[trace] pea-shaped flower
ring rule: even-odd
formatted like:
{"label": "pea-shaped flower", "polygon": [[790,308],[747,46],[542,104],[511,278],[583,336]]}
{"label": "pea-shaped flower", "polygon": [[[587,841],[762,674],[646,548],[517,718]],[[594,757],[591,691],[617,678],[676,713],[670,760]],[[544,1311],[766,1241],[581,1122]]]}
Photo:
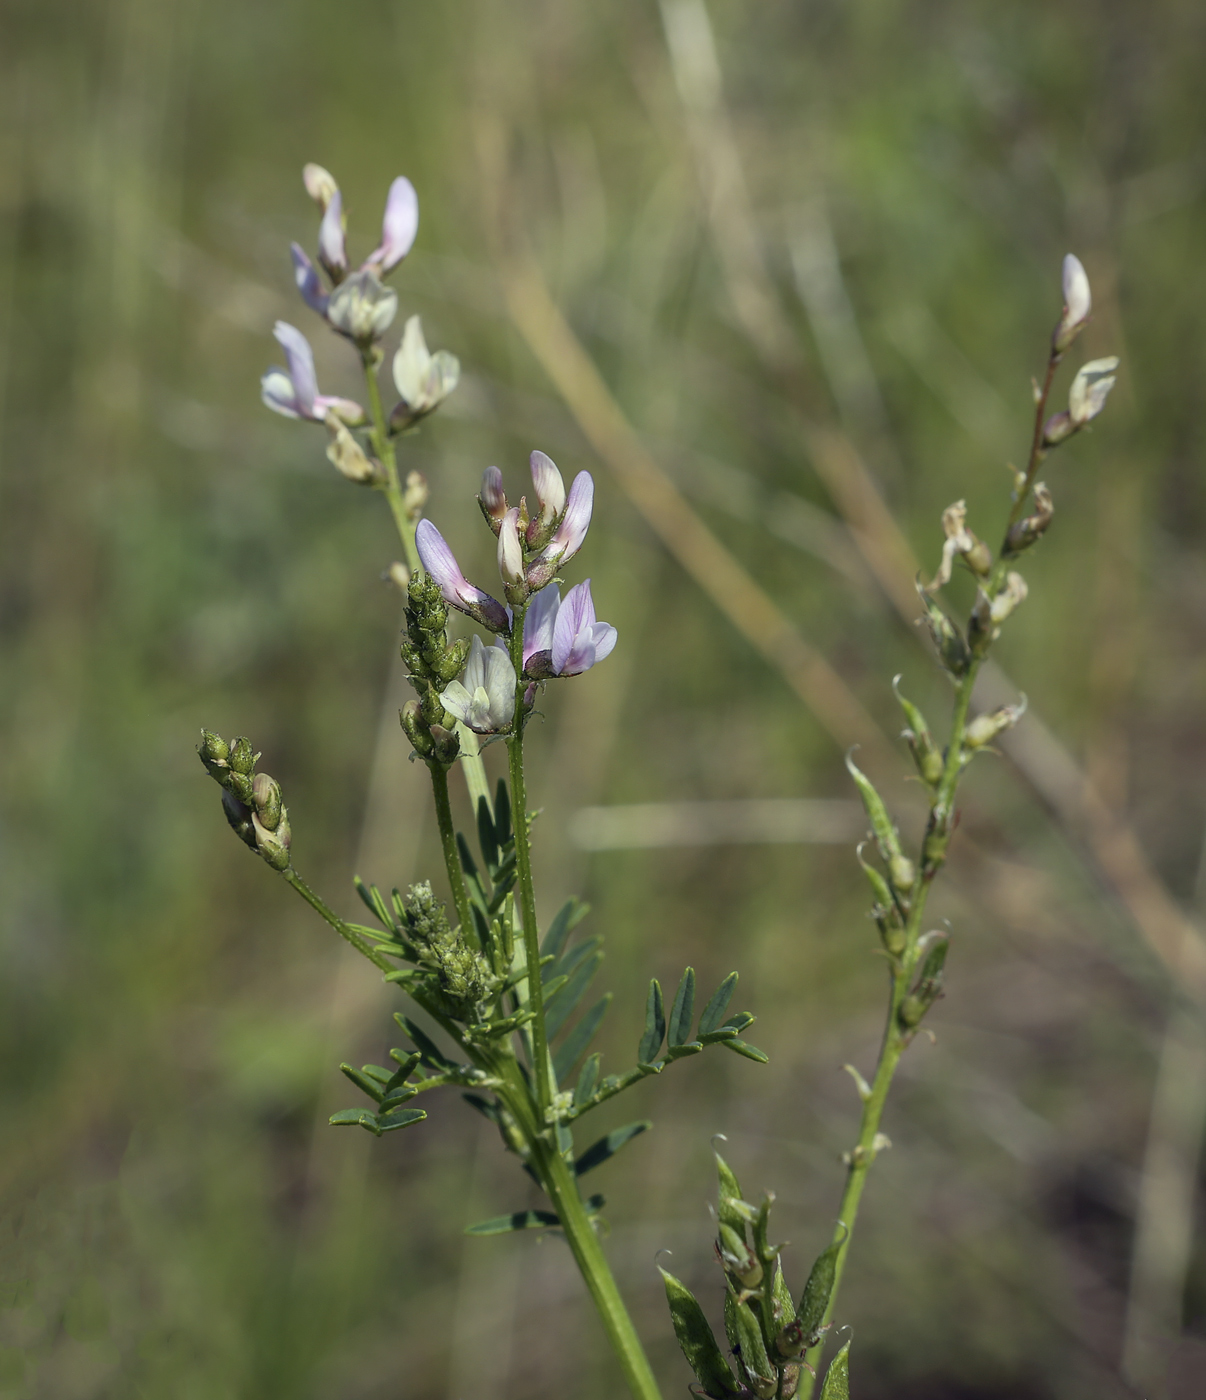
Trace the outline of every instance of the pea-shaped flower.
{"label": "pea-shaped flower", "polygon": [[536,594],[529,606],[525,617],[523,653],[525,674],[534,680],[581,674],[610,654],[617,642],[617,629],[610,624],[597,621],[588,579],[569,590],[563,601],[557,586],[551,586]]}
{"label": "pea-shaped flower", "polygon": [[283,416],[325,423],[330,412],[349,426],[358,426],[366,422],[363,408],[353,401],[335,396],[322,395],[318,391],[313,354],[306,337],[296,328],[279,320],[274,327],[274,336],[285,352],[288,369],[271,367],[261,379],[261,397],[266,406]]}
{"label": "pea-shaped flower", "polygon": [[451,682],[441,694],[441,701],[445,709],[477,733],[484,734],[496,733],[510,725],[514,713],[516,684],[515,672],[506,650],[500,646],[485,647],[476,634],[472,639],[470,652],[462,680]]}

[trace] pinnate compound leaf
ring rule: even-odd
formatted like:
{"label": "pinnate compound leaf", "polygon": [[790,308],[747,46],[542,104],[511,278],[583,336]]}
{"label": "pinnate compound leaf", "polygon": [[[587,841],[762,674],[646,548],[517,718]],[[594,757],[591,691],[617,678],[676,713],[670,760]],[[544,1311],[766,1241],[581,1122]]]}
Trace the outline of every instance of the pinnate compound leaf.
{"label": "pinnate compound leaf", "polygon": [[760,1049],[738,1038],[729,1038],[716,1042],[734,1052],[758,1063],[768,1063],[769,1057]]}
{"label": "pinnate compound leaf", "polygon": [[540,1210],[526,1210],[492,1218],[467,1227],[464,1234],[475,1236],[487,1236],[534,1228],[556,1227],[560,1224],[558,1216],[552,1212]]}
{"label": "pinnate compound leaf", "polygon": [[610,991],[590,1008],[568,1034],[565,1040],[554,1056],[554,1071],[559,1084],[566,1078],[595,1035],[606,1013],[612,999]]}
{"label": "pinnate compound leaf", "polygon": [[651,979],[647,1001],[645,1029],[638,1050],[638,1062],[642,1064],[651,1064],[659,1050],[665,1035],[666,1023],[663,994],[658,979]]}
{"label": "pinnate compound leaf", "polygon": [[820,1400],[849,1400],[849,1355],[850,1343],[848,1340],[830,1363],[820,1394]]}
{"label": "pinnate compound leaf", "polygon": [[705,1391],[711,1396],[722,1397],[737,1396],[739,1392],[732,1373],[698,1302],[682,1282],[663,1269],[659,1269],[664,1281],[675,1334],[684,1355]]}
{"label": "pinnate compound leaf", "polygon": [[668,1024],[668,1045],[672,1047],[685,1044],[690,1038],[694,1007],[695,972],[693,968],[687,967],[677,988]]}
{"label": "pinnate compound leaf", "polygon": [[738,972],[733,972],[726,977],[704,1008],[700,1017],[697,1034],[700,1039],[720,1027],[738,981]]}
{"label": "pinnate compound leaf", "polygon": [[575,1174],[580,1176],[604,1163],[630,1141],[644,1132],[653,1125],[649,1119],[628,1124],[613,1131],[597,1141],[584,1151],[574,1164]]}

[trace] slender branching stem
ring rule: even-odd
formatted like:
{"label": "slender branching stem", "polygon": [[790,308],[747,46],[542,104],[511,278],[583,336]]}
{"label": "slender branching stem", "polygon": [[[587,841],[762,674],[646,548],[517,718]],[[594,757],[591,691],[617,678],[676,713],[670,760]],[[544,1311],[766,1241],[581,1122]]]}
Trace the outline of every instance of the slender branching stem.
{"label": "slender branching stem", "polygon": [[[914,1032],[902,1026],[900,1012],[918,963],[923,922],[929,890],[941,864],[941,858],[928,864],[924,845],[918,880],[906,922],[904,950],[891,966],[887,1017],[876,1070],[863,1108],[857,1144],[847,1155],[847,1175],[833,1241],[841,1245],[836,1262],[835,1276],[825,1320],[832,1318],[869,1169],[882,1145],[881,1122],[898,1063]],[[964,742],[974,685],[985,655],[974,656],[958,683],[943,771],[932,802],[929,830],[949,831],[959,781],[965,765]],[[1052,348],[1041,387],[1035,397],[1035,418],[1027,467],[1018,485],[1003,537],[1026,511],[1027,499],[1044,456],[1043,435],[1048,397],[1061,354]],[[996,597],[1008,568],[1004,547],[983,588],[990,599]],[[815,1372],[823,1350],[823,1342],[808,1351],[806,1359]],[[800,1400],[808,1400],[814,1381],[806,1372],[799,1391]]]}
{"label": "slender branching stem", "polygon": [[329,908],[321,898],[310,889],[291,866],[282,872],[283,877],[321,916],[340,936],[377,967],[387,973],[395,970],[395,965],[390,961]]}

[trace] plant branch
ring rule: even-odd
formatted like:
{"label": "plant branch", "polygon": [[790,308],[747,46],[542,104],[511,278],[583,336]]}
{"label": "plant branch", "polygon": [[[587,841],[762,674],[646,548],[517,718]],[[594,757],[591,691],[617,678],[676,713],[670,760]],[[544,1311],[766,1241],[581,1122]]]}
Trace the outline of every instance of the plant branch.
{"label": "plant branch", "polygon": [[292,866],[281,872],[283,877],[321,916],[346,941],[372,963],[386,973],[395,971],[395,965],[391,962],[329,908],[322,899],[309,888]]}
{"label": "plant branch", "polygon": [[436,760],[429,763],[442,851],[447,874],[463,936],[470,945],[480,951],[480,943],[472,914],[457,842],[449,795],[447,769]]}

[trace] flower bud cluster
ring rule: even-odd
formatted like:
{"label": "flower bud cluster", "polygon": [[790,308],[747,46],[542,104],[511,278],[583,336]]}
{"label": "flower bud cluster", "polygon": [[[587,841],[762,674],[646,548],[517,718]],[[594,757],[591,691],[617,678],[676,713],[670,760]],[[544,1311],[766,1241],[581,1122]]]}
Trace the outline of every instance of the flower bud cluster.
{"label": "flower bud cluster", "polygon": [[407,936],[418,953],[417,965],[433,973],[449,1013],[457,1019],[473,1022],[480,1018],[480,1005],[489,999],[498,988],[499,980],[491,971],[483,956],[468,946],[460,929],[452,930],[442,904],[436,901],[429,881],[410,886],[403,902],[403,913]]}
{"label": "flower bud cluster", "polygon": [[223,788],[223,810],[231,827],[242,840],[276,870],[283,871],[290,867],[291,831],[279,784],[267,774],[254,772],[260,753],[254,752],[249,738],[239,737],[228,743],[215,733],[202,729],[202,741],[197,752],[207,771]]}
{"label": "flower bud cluster", "polygon": [[404,640],[400,651],[409,673],[408,679],[420,698],[407,702],[401,713],[401,723],[416,752],[421,758],[446,766],[455,760],[459,752],[459,742],[439,692],[463,670],[470,648],[465,640],[450,643],[447,636],[448,609],[437,585],[427,575],[414,575],[408,582]]}

